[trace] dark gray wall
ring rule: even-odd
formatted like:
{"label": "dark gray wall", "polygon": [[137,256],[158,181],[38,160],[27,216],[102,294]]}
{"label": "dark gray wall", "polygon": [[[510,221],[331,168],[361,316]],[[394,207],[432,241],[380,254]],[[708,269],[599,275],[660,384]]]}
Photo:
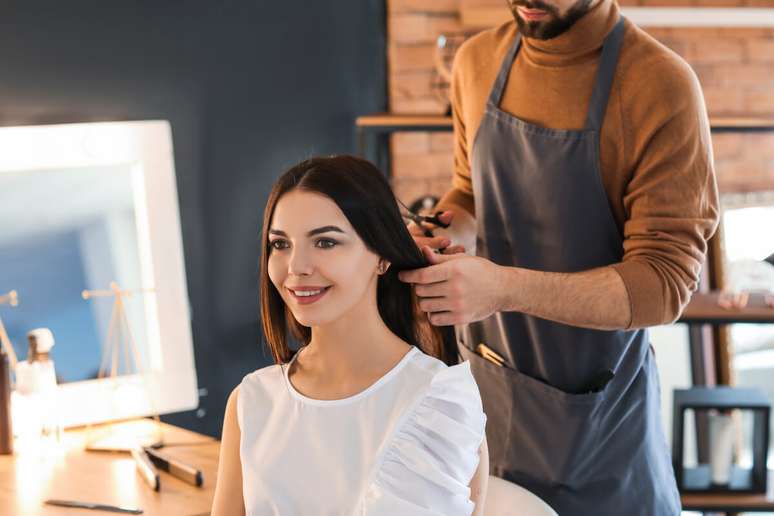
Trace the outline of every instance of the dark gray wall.
{"label": "dark gray wall", "polygon": [[331,0],[324,2],[293,0],[194,1],[29,0],[4,3],[0,10],[0,126],[112,120],[167,119],[172,124],[189,293],[191,298],[195,352],[200,387],[207,389],[199,411],[166,416],[168,421],[213,435],[219,435],[226,396],[246,373],[269,363],[268,354],[262,351],[257,299],[260,219],[271,184],[284,168],[309,155],[354,151],[354,116],[386,109],[384,0]]}

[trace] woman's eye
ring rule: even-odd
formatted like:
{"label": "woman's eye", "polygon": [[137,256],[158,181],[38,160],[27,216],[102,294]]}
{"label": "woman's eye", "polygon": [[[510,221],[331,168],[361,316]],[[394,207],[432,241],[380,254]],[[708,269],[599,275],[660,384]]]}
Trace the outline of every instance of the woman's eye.
{"label": "woman's eye", "polygon": [[287,242],[283,240],[274,240],[270,242],[270,248],[278,250],[287,248]]}
{"label": "woman's eye", "polygon": [[326,249],[332,248],[338,244],[339,243],[335,241],[330,239],[321,239],[316,242],[316,246],[319,248]]}

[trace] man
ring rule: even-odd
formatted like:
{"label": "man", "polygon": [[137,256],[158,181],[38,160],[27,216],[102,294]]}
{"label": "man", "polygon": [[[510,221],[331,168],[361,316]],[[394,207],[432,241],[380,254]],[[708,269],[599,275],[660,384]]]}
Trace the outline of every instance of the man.
{"label": "man", "polygon": [[[698,80],[684,61],[624,18],[613,0],[510,0],[514,21],[477,35],[461,47],[455,59],[452,89],[455,137],[455,171],[452,188],[440,202],[443,222],[452,222],[448,232],[428,239],[414,226],[412,232],[433,266],[402,273],[402,279],[415,285],[421,308],[435,325],[458,325],[461,358],[469,361],[481,389],[486,413],[491,472],[528,488],[563,515],[679,515],[680,502],[661,425],[657,371],[645,327],[674,322],[696,288],[707,240],[717,227],[718,205],[708,122]],[[458,252],[475,246],[477,257]]]}

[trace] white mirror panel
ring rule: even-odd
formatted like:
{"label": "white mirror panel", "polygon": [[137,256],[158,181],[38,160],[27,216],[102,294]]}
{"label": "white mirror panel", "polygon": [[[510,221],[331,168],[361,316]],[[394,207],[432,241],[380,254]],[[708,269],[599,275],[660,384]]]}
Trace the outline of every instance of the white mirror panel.
{"label": "white mirror panel", "polygon": [[[68,426],[194,409],[198,400],[174,164],[171,128],[166,121],[139,121],[0,128],[0,293],[16,290],[19,306],[0,306],[0,314],[19,359],[26,358],[26,333],[33,328],[49,327],[57,340],[52,353],[60,384],[58,393],[61,422]],[[123,291],[116,297],[114,288]]]}

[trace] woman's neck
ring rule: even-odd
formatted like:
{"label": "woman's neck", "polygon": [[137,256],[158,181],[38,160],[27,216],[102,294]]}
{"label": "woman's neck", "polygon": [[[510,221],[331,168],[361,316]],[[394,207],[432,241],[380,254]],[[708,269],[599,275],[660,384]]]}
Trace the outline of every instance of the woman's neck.
{"label": "woman's neck", "polygon": [[304,369],[316,376],[336,379],[360,377],[388,369],[408,351],[409,345],[391,332],[379,314],[374,290],[373,295],[363,296],[373,301],[360,303],[348,313],[328,324],[312,328],[312,337],[303,354]]}

